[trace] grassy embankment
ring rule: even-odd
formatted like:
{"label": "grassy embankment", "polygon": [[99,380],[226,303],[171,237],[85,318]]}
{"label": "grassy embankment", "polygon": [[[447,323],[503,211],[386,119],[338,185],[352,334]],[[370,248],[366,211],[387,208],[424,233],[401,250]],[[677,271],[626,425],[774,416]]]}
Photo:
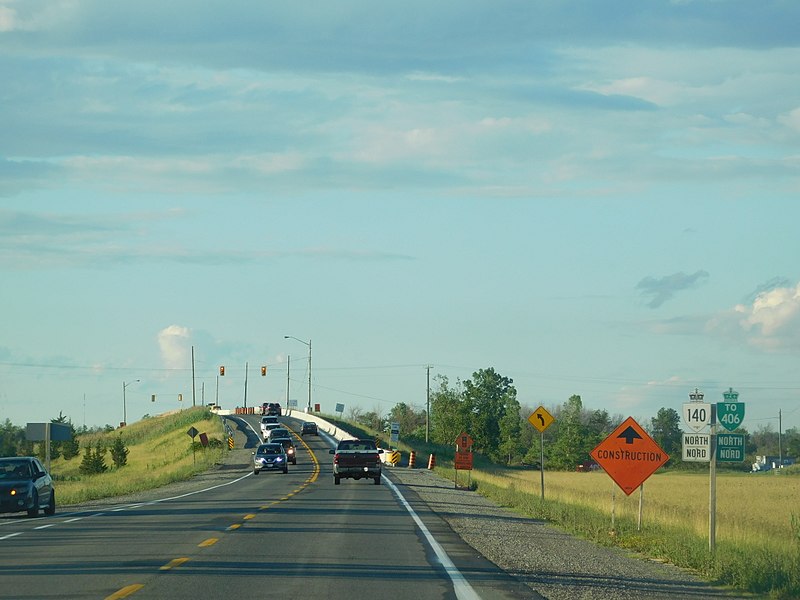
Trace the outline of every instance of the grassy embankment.
{"label": "grassy embankment", "polygon": [[[80,436],[81,454],[67,462],[62,458],[52,461],[51,468],[55,479],[57,497],[59,506],[75,504],[86,501],[128,494],[156,488],[172,482],[186,480],[220,462],[227,451],[227,445],[218,443],[226,439],[220,418],[203,407],[197,407],[176,413],[146,419],[109,433]],[[129,451],[126,465],[116,469],[109,451],[105,456],[105,461],[109,468],[105,473],[90,475],[80,474],[80,467],[85,447],[90,444],[102,443],[109,448],[117,436],[121,436]],[[191,437],[186,433],[192,425],[200,432],[206,432],[210,440],[217,440],[216,447],[200,448],[193,452]]]}
{"label": "grassy embankment", "polygon": [[[567,531],[601,544],[620,547],[690,569],[713,581],[757,594],[778,598],[800,598],[800,467],[778,473],[752,474],[717,472],[717,528],[715,553],[709,552],[709,474],[667,471],[654,474],[645,482],[642,529],[637,531],[639,492],[626,497],[605,473],[545,472],[545,500],[541,499],[540,474],[538,470],[500,467],[476,455],[471,480],[479,493],[516,512],[532,518],[545,520]],[[417,451],[417,466],[425,468],[430,453],[436,453],[438,473],[453,480],[455,473],[452,468],[454,449],[412,440],[399,445],[400,451]],[[355,425],[354,435],[372,437],[376,432]],[[614,491],[615,527],[611,530],[612,491]],[[458,484],[465,484],[468,477],[461,471]],[[344,430],[354,426],[342,421],[336,421]]]}

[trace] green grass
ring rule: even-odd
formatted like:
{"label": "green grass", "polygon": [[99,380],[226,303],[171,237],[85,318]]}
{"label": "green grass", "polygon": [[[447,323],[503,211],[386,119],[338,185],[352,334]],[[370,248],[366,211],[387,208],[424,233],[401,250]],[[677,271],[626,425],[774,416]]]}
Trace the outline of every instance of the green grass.
{"label": "green grass", "polygon": [[[186,480],[222,461],[228,446],[193,449],[191,437],[187,433],[190,427],[195,427],[198,431],[207,433],[210,440],[224,441],[224,430],[220,418],[203,407],[198,407],[166,415],[146,419],[113,432],[80,436],[81,451],[80,455],[68,461],[62,458],[52,461],[51,470],[54,477],[59,505],[71,505],[87,501],[129,494],[157,488],[172,482]],[[121,436],[129,451],[126,465],[120,468],[114,466],[109,452],[105,456],[109,471],[100,474],[86,475],[79,473],[84,448],[89,444],[101,443],[108,448],[117,436]]]}

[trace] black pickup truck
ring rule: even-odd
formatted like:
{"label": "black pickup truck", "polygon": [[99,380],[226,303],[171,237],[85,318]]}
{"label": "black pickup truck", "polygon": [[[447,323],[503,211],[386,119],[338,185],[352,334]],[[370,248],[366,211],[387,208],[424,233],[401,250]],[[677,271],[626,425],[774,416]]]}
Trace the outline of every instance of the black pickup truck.
{"label": "black pickup truck", "polygon": [[363,478],[373,478],[375,486],[381,484],[381,462],[378,449],[372,439],[351,439],[339,441],[336,450],[329,450],[334,456],[333,463],[334,483],[339,486],[341,478],[352,478],[357,480]]}

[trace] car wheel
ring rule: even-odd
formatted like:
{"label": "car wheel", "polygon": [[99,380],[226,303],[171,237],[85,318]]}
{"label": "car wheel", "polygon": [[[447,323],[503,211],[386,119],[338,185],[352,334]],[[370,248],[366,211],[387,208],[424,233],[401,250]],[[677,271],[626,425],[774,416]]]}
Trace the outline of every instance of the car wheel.
{"label": "car wheel", "polygon": [[379,475],[374,478],[374,484],[376,485],[380,485],[381,483],[381,476]]}
{"label": "car wheel", "polygon": [[46,515],[50,516],[55,515],[56,509],[55,491],[51,491],[50,499],[48,504],[44,511]]}
{"label": "car wheel", "polygon": [[32,498],[32,506],[27,509],[27,513],[28,517],[37,517],[39,513],[39,504],[38,495],[35,491]]}
{"label": "car wheel", "polygon": [[283,474],[288,474],[288,467],[284,467],[283,472]]}
{"label": "car wheel", "polygon": [[340,476],[338,475],[334,475],[334,484],[336,485],[340,485]]}
{"label": "car wheel", "polygon": [[253,470],[254,475],[258,475],[260,471],[255,469],[254,468],[254,472]]}

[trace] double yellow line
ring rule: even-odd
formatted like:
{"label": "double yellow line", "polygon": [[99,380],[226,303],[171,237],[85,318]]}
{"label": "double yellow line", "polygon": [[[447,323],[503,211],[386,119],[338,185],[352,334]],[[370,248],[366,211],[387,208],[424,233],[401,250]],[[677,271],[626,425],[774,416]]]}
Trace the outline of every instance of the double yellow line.
{"label": "double yellow line", "polygon": [[[259,507],[259,510],[266,510],[289,499],[299,493],[318,479],[320,472],[319,462],[314,452],[302,438],[293,430],[287,426],[286,427],[306,449],[312,461],[313,467],[311,475],[297,488],[280,499]],[[128,597],[144,587],[144,584],[133,584],[122,588],[105,598],[105,600],[120,600]],[[187,557],[181,557],[172,560],[158,569],[162,571],[168,571],[184,564],[191,559]],[[243,516],[242,522],[234,523],[227,527],[225,531],[234,531],[242,527],[245,522],[255,518],[256,514],[249,513]],[[214,545],[220,538],[209,538],[198,544],[198,548],[206,548]]]}

